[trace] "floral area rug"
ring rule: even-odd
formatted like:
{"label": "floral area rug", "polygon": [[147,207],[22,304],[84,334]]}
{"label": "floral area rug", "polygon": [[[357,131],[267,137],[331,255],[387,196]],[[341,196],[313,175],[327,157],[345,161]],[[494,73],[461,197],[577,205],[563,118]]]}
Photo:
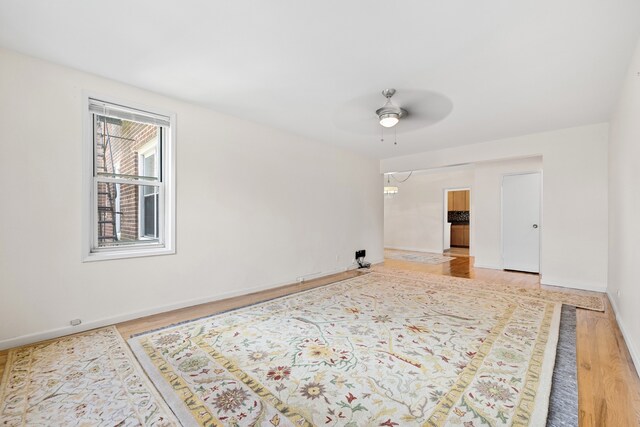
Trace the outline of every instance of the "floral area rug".
{"label": "floral area rug", "polygon": [[557,340],[561,305],[555,302],[525,297],[514,299],[512,295],[472,287],[464,292],[449,284],[371,273],[326,286],[134,337],[128,342],[149,376],[184,425],[228,426],[444,426],[508,426],[545,425]]}
{"label": "floral area rug", "polygon": [[406,261],[422,263],[427,264],[441,264],[449,261],[455,259],[455,257],[444,256],[436,253],[420,252],[399,251],[386,249],[384,251],[384,257],[390,259],[402,260]]}
{"label": "floral area rug", "polygon": [[573,292],[521,286],[510,284],[492,283],[479,280],[440,275],[391,267],[387,267],[380,265],[375,265],[370,270],[378,273],[398,277],[403,277],[426,281],[430,283],[439,283],[453,286],[462,287],[466,290],[471,286],[476,286],[497,292],[503,292],[525,297],[538,298],[543,299],[590,310],[604,312],[605,306],[602,294],[596,292],[580,291],[580,293]]}
{"label": "floral area rug", "polygon": [[10,350],[0,390],[0,426],[172,426],[179,425],[175,417],[163,401],[136,362],[127,345],[113,326],[48,342]]}

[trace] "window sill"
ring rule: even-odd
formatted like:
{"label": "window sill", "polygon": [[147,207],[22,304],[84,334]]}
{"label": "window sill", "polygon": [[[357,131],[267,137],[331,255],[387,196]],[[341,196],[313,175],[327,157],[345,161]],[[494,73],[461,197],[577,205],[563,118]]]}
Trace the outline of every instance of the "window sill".
{"label": "window sill", "polygon": [[108,251],[92,252],[83,256],[82,262],[89,262],[109,260],[145,257],[150,256],[169,255],[177,253],[174,248],[159,247],[157,248],[145,248],[118,250]]}

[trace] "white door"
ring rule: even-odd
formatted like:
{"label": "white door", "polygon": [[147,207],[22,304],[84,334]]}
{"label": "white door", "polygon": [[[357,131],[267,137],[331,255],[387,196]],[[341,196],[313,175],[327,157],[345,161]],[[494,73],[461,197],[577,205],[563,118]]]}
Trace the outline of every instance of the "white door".
{"label": "white door", "polygon": [[503,251],[503,269],[539,273],[540,223],[541,183],[540,172],[515,175],[507,175],[503,176],[502,193],[502,229]]}

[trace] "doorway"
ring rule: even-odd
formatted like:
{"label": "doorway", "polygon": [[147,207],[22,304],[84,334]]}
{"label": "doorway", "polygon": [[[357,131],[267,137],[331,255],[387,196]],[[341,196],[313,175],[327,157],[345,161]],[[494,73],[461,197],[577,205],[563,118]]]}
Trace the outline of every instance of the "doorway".
{"label": "doorway", "polygon": [[454,189],[445,189],[444,230],[443,253],[446,254],[460,256],[468,256],[470,247],[470,222],[471,192],[469,188],[458,188]]}
{"label": "doorway", "polygon": [[539,273],[540,269],[541,193],[541,172],[504,175],[502,185],[502,235],[503,269],[535,273]]}

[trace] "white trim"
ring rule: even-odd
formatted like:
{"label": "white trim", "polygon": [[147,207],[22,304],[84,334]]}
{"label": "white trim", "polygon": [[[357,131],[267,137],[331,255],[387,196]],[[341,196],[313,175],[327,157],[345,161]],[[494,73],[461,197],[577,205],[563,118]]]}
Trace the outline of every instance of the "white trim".
{"label": "white trim", "polygon": [[441,248],[439,249],[430,249],[411,247],[395,246],[391,246],[385,245],[384,249],[399,250],[418,252],[425,252],[437,254],[441,254],[443,252]]}
{"label": "white trim", "polygon": [[[379,264],[384,262],[384,257],[381,258],[368,261],[373,265]],[[347,268],[345,271],[349,270],[351,268]]]}
{"label": "white trim", "polygon": [[157,187],[162,186],[162,182],[158,181],[154,181],[142,179],[132,179],[114,178],[102,176],[94,178],[99,182],[121,184],[138,185],[151,186],[155,186]]}
{"label": "white trim", "polygon": [[[269,284],[256,286],[241,290],[236,290],[200,298],[196,298],[175,303],[141,310],[89,321],[78,326],[68,326],[56,328],[41,332],[29,334],[7,339],[0,341],[0,350],[3,350],[63,336],[123,322],[170,311],[202,304],[250,294],[279,287],[295,284],[298,280],[293,279],[282,282],[276,282]],[[327,276],[355,269],[356,268],[351,264],[347,266],[325,272],[316,273],[299,276],[309,280],[314,276],[314,278]],[[376,264],[383,261],[373,261],[372,264]]]}
{"label": "white trim", "polygon": [[477,263],[474,259],[474,263],[473,267],[476,268],[492,269],[497,270],[502,270],[502,266],[498,265],[488,264]]}
{"label": "white trim", "polygon": [[91,114],[89,112],[89,95],[83,91],[82,96],[82,135],[80,140],[82,147],[82,175],[81,179],[82,185],[81,210],[80,208],[82,229],[81,238],[81,261],[85,261],[87,256],[91,251],[92,233],[93,228],[92,225],[93,215],[91,206],[92,194],[92,188],[94,184],[93,175],[94,159],[93,161],[94,151],[93,146],[89,146],[88,141],[92,140],[93,127],[90,121]]}
{"label": "white trim", "polygon": [[473,230],[475,230],[475,222],[473,219],[473,211],[472,207],[473,203],[473,186],[468,186],[466,187],[457,187],[443,188],[443,210],[442,239],[442,246],[438,253],[444,253],[445,231],[446,224],[448,223],[448,193],[458,191],[469,191],[469,248],[468,246],[469,256],[474,256],[473,246],[474,240],[473,235]]}
{"label": "white trim", "polygon": [[143,249],[139,243],[136,249],[128,248],[115,247],[108,252],[93,252],[82,260],[84,262],[91,262],[98,261],[122,259],[143,257],[175,254],[176,250],[156,245],[150,245]]}
{"label": "white trim", "polygon": [[603,293],[606,292],[607,288],[606,284],[602,283],[578,281],[571,279],[566,279],[555,277],[551,277],[551,278],[547,275],[540,275],[540,284],[545,285],[562,287],[583,290],[599,292]]}
{"label": "white trim", "polygon": [[[82,225],[81,262],[87,262],[114,259],[173,254],[176,252],[175,244],[176,238],[176,178],[176,161],[177,125],[176,114],[159,108],[152,108],[138,103],[121,100],[83,90],[82,95],[83,108],[82,117],[83,122],[82,153],[82,186],[83,190],[81,200]],[[169,117],[171,124],[167,132],[164,128],[166,138],[163,142],[161,158],[163,163],[162,171],[163,177],[163,183],[137,179],[136,184],[160,186],[164,197],[164,208],[160,213],[160,236],[162,244],[148,245],[142,244],[127,246],[116,247],[106,250],[94,250],[97,239],[97,228],[92,225],[96,222],[94,210],[91,205],[96,199],[93,195],[96,191],[93,187],[98,184],[94,175],[94,155],[92,114],[89,110],[89,99],[98,99],[102,101],[128,107]],[[99,181],[128,184],[132,181],[116,178],[100,177]]]}
{"label": "white trim", "polygon": [[633,340],[633,336],[629,333],[623,322],[621,317],[619,314],[619,310],[617,305],[615,301],[615,297],[607,292],[607,295],[612,307],[615,316],[616,322],[621,332],[632,359],[636,372],[640,377],[640,348],[638,345],[638,343]]}

